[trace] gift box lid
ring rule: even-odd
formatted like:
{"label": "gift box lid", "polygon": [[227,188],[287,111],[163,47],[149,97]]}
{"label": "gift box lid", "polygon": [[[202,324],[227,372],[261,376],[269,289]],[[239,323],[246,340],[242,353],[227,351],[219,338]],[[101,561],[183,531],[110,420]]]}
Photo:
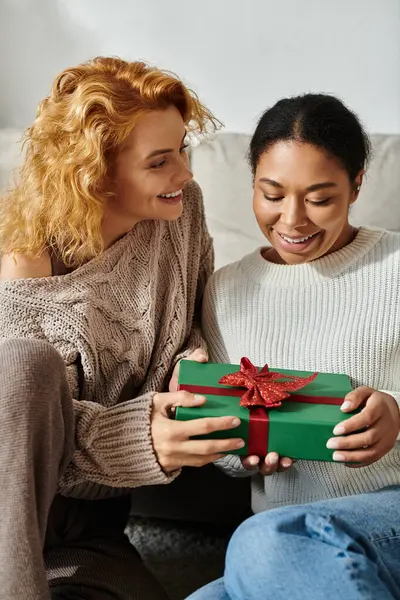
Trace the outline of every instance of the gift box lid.
{"label": "gift box lid", "polygon": [[[217,363],[201,363],[187,360],[183,360],[180,364],[178,383],[180,388],[202,394],[201,388],[206,387],[230,389],[244,389],[241,388],[220,384],[219,381],[224,375],[234,373],[240,370],[240,365]],[[323,373],[319,372],[315,380],[309,383],[303,388],[299,390],[291,392],[291,395],[302,395],[331,398],[344,398],[352,389],[350,378],[344,374]],[[283,375],[293,375],[303,377],[307,377],[313,374],[309,371],[301,371],[273,368],[271,366],[270,371],[277,372]],[[194,386],[197,390],[192,390]],[[202,393],[207,394],[206,390]]]}

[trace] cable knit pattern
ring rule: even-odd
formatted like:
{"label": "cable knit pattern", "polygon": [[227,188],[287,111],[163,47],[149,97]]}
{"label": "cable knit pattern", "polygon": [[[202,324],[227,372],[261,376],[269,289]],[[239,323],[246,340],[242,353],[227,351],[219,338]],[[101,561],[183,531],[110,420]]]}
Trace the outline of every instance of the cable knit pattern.
{"label": "cable knit pattern", "polygon": [[143,221],[101,255],[67,275],[32,279],[19,279],[0,283],[0,341],[8,338],[31,337],[48,341],[60,352],[66,364],[76,414],[76,453],[60,485],[61,493],[90,497],[110,495],[112,490],[100,489],[98,485],[119,488],[168,482],[173,478],[164,474],[153,451],[150,428],[152,398],[155,392],[164,390],[176,359],[204,344],[196,321],[205,284],[213,268],[212,244],[205,223],[201,190],[193,181],[184,189],[184,214],[175,222]]}
{"label": "cable knit pattern", "polygon": [[[271,367],[349,374],[354,386],[367,385],[392,394],[400,402],[400,235],[369,228],[361,228],[354,241],[343,249],[315,261],[300,265],[281,265],[270,263],[262,257],[260,249],[214,274],[207,287],[203,311],[203,329],[213,361],[238,364],[242,356],[248,356],[253,363],[261,366],[267,362]],[[400,462],[399,443],[395,448],[381,460],[368,467],[351,470],[340,464],[306,461],[298,461],[286,472],[263,478],[258,473],[252,480],[253,510],[258,511],[283,505],[308,502],[366,492],[392,485],[400,485]],[[247,474],[237,457],[228,456],[217,463],[230,474],[243,476]]]}

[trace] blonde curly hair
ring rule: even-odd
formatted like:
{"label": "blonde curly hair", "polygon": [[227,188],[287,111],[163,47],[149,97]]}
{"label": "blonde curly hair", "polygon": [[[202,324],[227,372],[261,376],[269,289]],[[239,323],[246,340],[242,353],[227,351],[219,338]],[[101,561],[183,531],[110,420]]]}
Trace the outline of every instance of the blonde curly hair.
{"label": "blonde curly hair", "polygon": [[99,254],[103,249],[101,230],[105,198],[112,196],[112,183],[110,179],[110,167],[117,152],[124,144],[136,122],[143,114],[173,105],[178,109],[189,131],[199,133],[220,128],[220,122],[202,105],[194,92],[188,89],[176,75],[150,66],[143,62],[129,62],[116,58],[99,57],[76,67],[66,69],[54,81],[50,95],[40,103],[35,121],[24,136],[25,159],[15,186],[2,200],[0,207],[0,252],[38,256],[46,249],[55,248],[65,264],[77,266]]}

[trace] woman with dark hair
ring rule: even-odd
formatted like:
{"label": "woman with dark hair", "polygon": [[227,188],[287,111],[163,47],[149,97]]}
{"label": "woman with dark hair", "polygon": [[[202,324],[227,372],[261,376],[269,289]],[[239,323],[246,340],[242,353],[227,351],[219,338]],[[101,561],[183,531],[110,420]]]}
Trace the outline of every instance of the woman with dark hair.
{"label": "woman with dark hair", "polygon": [[190,600],[288,600],[303,599],[389,600],[400,599],[400,451],[396,441],[399,433],[400,367],[400,236],[392,232],[350,225],[349,211],[359,194],[370,153],[369,140],[356,116],[333,96],[310,94],[280,101],[262,116],[251,141],[249,155],[254,181],[254,213],[269,245],[220,270],[208,281],[203,308],[204,330],[213,361],[236,363],[245,355],[255,364],[298,370],[345,373],[351,377],[354,390],[346,396],[341,407],[345,414],[359,407],[363,410],[336,426],[326,446],[333,451],[333,462],[297,461],[271,453],[264,458],[227,456],[217,462],[231,475],[252,475],[252,504],[256,515],[244,522],[235,533],[228,548],[224,578],[195,593]]}

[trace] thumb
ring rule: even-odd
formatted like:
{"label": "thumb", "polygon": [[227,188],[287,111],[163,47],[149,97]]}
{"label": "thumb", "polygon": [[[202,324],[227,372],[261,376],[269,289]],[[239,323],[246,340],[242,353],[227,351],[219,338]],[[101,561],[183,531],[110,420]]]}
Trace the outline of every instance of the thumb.
{"label": "thumb", "polygon": [[366,386],[361,386],[350,392],[345,396],[344,401],[341,406],[341,410],[344,412],[349,412],[353,411],[363,405],[368,399],[375,391],[374,389]]}
{"label": "thumb", "polygon": [[206,402],[206,397],[185,391],[156,393],[153,398],[153,407],[156,412],[160,412],[165,415],[171,416],[175,411],[176,407],[180,406],[185,407],[196,407],[200,406]]}
{"label": "thumb", "polygon": [[186,357],[186,360],[190,360],[202,363],[204,363],[208,362],[208,356],[207,352],[203,349],[201,348],[197,348],[193,353]]}

